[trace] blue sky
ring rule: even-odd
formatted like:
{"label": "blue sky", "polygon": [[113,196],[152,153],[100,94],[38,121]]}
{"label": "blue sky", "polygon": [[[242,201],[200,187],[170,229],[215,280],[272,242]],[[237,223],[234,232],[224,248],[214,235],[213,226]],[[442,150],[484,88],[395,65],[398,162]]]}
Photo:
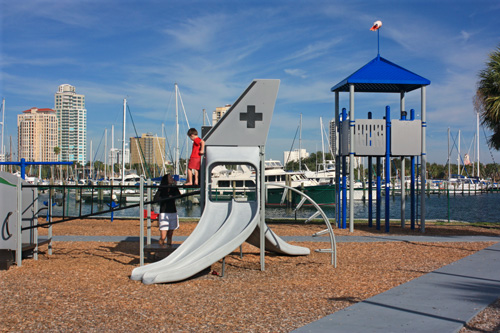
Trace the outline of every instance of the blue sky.
{"label": "blue sky", "polygon": [[[32,107],[54,108],[54,95],[59,85],[67,83],[76,87],[77,93],[85,94],[88,113],[88,147],[92,138],[94,151],[102,140],[104,129],[108,128],[108,147],[111,146],[111,125],[115,124],[115,146],[120,146],[123,98],[127,98],[137,131],[161,135],[162,122],[169,134],[174,131],[175,108],[173,100],[174,82],[178,83],[190,125],[199,129],[203,122],[202,109],[212,112],[216,107],[233,103],[254,78],[280,79],[281,83],[266,150],[266,158],[283,159],[283,150],[290,150],[302,112],[302,147],[311,152],[321,149],[320,116],[324,122],[333,117],[334,105],[330,88],[377,56],[377,33],[368,31],[374,21],[381,20],[380,41],[381,56],[430,80],[431,84],[427,89],[428,161],[445,164],[447,159],[447,128],[455,135],[462,130],[461,151],[472,153],[471,143],[476,129],[476,118],[472,104],[478,73],[484,66],[488,56],[500,43],[498,24],[500,1],[316,1],[116,1],[68,1],[0,1],[0,97],[6,98],[5,141],[8,151],[10,135],[13,139],[13,147],[17,146],[17,114]],[[381,118],[386,104],[393,109],[392,118],[398,118],[399,96],[395,94],[356,94],[356,118],[365,118],[368,111],[374,112],[374,118]],[[406,108],[420,109],[420,94],[418,90],[407,95]],[[480,129],[481,162],[493,162]],[[341,94],[341,107],[348,107],[348,94]],[[129,119],[127,136],[135,135]],[[103,141],[96,158],[103,160]],[[181,124],[181,138],[185,139],[186,124]],[[492,152],[496,163],[500,162],[500,153]]]}

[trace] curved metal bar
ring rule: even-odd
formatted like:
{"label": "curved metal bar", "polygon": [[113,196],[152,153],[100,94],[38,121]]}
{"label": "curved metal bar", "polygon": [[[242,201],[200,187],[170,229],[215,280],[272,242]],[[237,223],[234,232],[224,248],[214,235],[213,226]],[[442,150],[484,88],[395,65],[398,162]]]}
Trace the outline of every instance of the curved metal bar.
{"label": "curved metal bar", "polygon": [[321,214],[324,221],[327,226],[330,238],[332,257],[331,261],[335,268],[337,267],[336,244],[336,242],[332,227],[326,215],[319,205],[311,198],[302,192],[292,187],[285,185],[277,183],[265,183],[266,188],[269,185],[281,187],[295,192],[308,199],[318,211]]}

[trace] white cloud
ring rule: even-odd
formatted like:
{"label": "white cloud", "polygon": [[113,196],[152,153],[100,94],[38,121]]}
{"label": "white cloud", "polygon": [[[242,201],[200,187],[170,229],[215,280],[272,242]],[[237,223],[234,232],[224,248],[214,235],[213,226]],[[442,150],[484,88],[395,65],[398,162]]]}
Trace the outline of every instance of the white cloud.
{"label": "white cloud", "polygon": [[284,69],[284,72],[292,76],[301,77],[299,78],[305,79],[307,76],[305,71],[300,69]]}

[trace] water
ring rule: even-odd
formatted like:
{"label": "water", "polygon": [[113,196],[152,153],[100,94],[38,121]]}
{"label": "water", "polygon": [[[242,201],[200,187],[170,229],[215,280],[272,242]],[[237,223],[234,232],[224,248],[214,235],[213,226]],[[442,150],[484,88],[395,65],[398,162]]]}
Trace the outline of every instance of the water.
{"label": "water", "polygon": [[[486,193],[475,195],[450,195],[449,201],[446,195],[431,195],[426,198],[426,220],[448,220],[448,201],[449,203],[449,220],[471,222],[487,222],[500,223],[500,193]],[[315,211],[314,207],[304,207],[295,213],[293,211],[278,207],[266,207],[266,217],[271,218],[309,218]],[[177,209],[180,217],[192,217],[196,218],[201,216],[201,209],[200,205],[194,205],[191,207],[177,203]],[[400,219],[401,209],[401,197],[397,196],[391,197],[390,202],[390,219]],[[354,218],[364,219],[368,218],[368,202],[354,201]],[[74,194],[70,194],[66,207],[66,215],[77,216],[80,211],[79,203],[75,203]],[[115,217],[139,217],[139,207],[114,212]],[[335,218],[335,206],[323,206],[322,208],[327,216],[330,218]],[[100,204],[94,203],[93,208],[94,212],[110,209],[106,204]],[[405,214],[406,220],[410,221],[410,203],[409,196],[407,196]],[[82,206],[82,214],[89,214],[91,211],[91,205],[85,202]],[[54,206],[53,211],[54,216],[62,216],[62,206]],[[385,204],[383,199],[381,205],[381,220],[385,219]],[[46,194],[41,196],[41,202],[48,200]],[[373,218],[375,221],[375,201],[373,207]],[[110,212],[99,216],[111,217]],[[417,211],[417,216],[420,217],[420,205]],[[40,213],[45,215],[45,210]],[[349,209],[347,209],[347,217],[349,213]]]}

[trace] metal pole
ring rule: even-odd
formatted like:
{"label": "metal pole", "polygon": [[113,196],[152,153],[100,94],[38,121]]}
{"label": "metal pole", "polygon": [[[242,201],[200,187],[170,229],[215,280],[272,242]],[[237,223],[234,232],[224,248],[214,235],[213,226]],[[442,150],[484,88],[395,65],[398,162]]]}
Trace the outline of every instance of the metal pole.
{"label": "metal pole", "polygon": [[[151,243],[151,203],[149,203],[147,205],[147,244],[150,245]],[[150,202],[152,199],[152,194],[151,183],[152,185],[151,179],[148,179],[147,182],[148,187],[147,190],[147,201]]]}
{"label": "metal pole", "polygon": [[390,162],[391,154],[391,147],[390,143],[391,137],[391,126],[390,111],[390,107],[386,105],[386,144],[385,167],[385,232],[389,232],[390,228],[390,191],[389,186],[390,188],[391,168],[391,160]]}
{"label": "metal pole", "polygon": [[16,265],[19,267],[23,266],[22,265],[22,229],[21,231],[22,225],[22,182],[21,178],[18,178],[17,185],[17,231],[16,229],[17,236],[16,261]]}
{"label": "metal pole", "polygon": [[260,199],[259,197],[260,203],[260,255],[261,271],[265,271],[265,195],[266,191],[265,184],[265,146],[260,146],[260,168],[259,172],[260,180]]}
{"label": "metal pole", "polygon": [[[404,228],[405,226],[405,199],[406,195],[405,190],[406,190],[405,173],[405,158],[403,155],[401,158],[401,181],[400,179],[401,185],[401,227]],[[402,92],[401,95],[401,120],[406,120],[406,111],[404,111],[404,92]]]}
{"label": "metal pole", "polygon": [[[3,98],[2,101],[2,123],[1,121],[2,128],[1,145],[0,149],[3,159],[3,161],[6,161],[5,155],[4,142],[4,127],[5,109],[5,98]],[[3,165],[1,170],[3,171]]]}
{"label": "metal pole", "polygon": [[[32,225],[38,225],[38,198],[39,200],[38,193],[38,187],[36,187],[32,189],[33,193],[33,221]],[[34,228],[33,231],[33,238],[35,245],[34,253],[33,254],[33,258],[34,260],[38,260],[38,252],[39,248],[38,243],[38,228]],[[34,183],[34,185],[38,185],[39,180],[35,178]],[[41,169],[41,164],[40,167]]]}
{"label": "metal pole", "polygon": [[125,152],[126,132],[126,107],[127,103],[126,99],[124,99],[123,108],[123,131],[122,135],[123,139],[122,146],[122,161],[121,180],[121,184],[124,185],[125,171]]}
{"label": "metal pole", "polygon": [[[372,191],[372,180],[373,176],[372,171],[372,156],[368,156],[368,226],[371,228],[373,226],[372,215],[372,206],[373,202]],[[368,119],[372,119],[372,112],[368,112]]]}
{"label": "metal pole", "polygon": [[179,130],[178,111],[178,90],[177,83],[175,83],[175,94],[176,114],[175,112],[176,118],[176,139],[175,158],[175,174],[179,176],[179,157],[180,159],[179,152]]}
{"label": "metal pole", "polygon": [[335,152],[335,202],[337,206],[337,209],[335,209],[335,215],[337,226],[340,228],[340,184],[340,163],[341,165],[340,158],[340,142],[341,138],[340,129],[339,104],[339,93],[337,90],[335,93],[335,125],[334,123],[335,129],[334,133],[335,139],[339,138],[335,142],[335,148],[334,146]]}
{"label": "metal pole", "polygon": [[[411,230],[415,229],[416,212],[415,181],[415,156],[411,156],[411,182],[410,186],[411,208]],[[414,109],[410,109],[410,120],[414,121],[415,117],[415,114]]]}
{"label": "metal pole", "polygon": [[421,147],[422,145],[421,160],[421,181],[422,185],[421,196],[421,232],[424,233],[425,231],[425,193],[424,188],[425,190],[426,172],[426,126],[427,128],[426,121],[426,87],[422,85],[421,92],[421,111],[422,133],[421,138],[422,142]]}
{"label": "metal pole", "polygon": [[299,172],[302,171],[301,166],[301,153],[302,145],[301,147],[302,137],[302,112],[300,115],[299,138],[299,152],[298,156],[299,162]]}
{"label": "metal pole", "polygon": [[477,143],[476,141],[477,147],[477,174],[478,180],[479,182],[480,174],[480,158],[479,141],[479,113],[476,114],[477,118]]}
{"label": "metal pole", "polygon": [[107,128],[105,128],[105,138],[104,159],[104,180],[106,180],[107,176],[107,143]]}
{"label": "metal pole", "polygon": [[144,266],[144,212],[144,178],[141,174],[140,181],[140,203],[139,208],[140,228],[140,266]]}
{"label": "metal pole", "polygon": [[354,108],[354,86],[352,83],[349,87],[350,94],[350,117],[349,121],[350,133],[350,144],[349,161],[350,165],[349,172],[349,187],[350,193],[349,206],[349,210],[350,232],[354,232],[354,168],[355,150],[354,129],[355,125]]}
{"label": "metal pole", "polygon": [[[347,168],[346,157],[345,155],[342,155],[342,218],[342,229],[346,229],[347,207],[347,180],[346,173],[347,175],[346,168]],[[343,132],[347,129],[346,124],[347,124],[346,117],[346,110],[344,107],[342,110],[342,117],[343,121],[342,122]]]}
{"label": "metal pole", "polygon": [[376,160],[376,230],[380,230],[381,225],[380,227],[381,209],[381,157],[377,155]]}

